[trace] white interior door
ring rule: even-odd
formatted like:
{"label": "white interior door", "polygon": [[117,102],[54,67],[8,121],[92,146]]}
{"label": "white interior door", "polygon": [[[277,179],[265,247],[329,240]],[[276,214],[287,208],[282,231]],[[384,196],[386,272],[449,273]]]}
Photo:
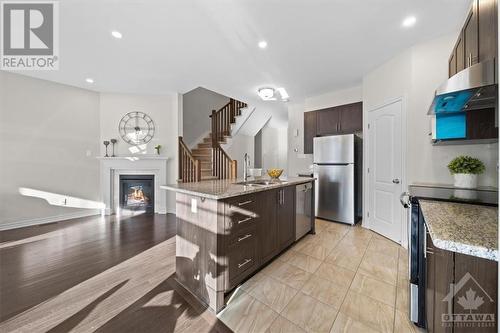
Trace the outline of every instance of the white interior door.
{"label": "white interior door", "polygon": [[399,196],[402,191],[402,122],[402,101],[400,100],[375,110],[369,113],[369,152],[369,219],[370,229],[396,242],[401,243],[402,227],[402,208],[399,202]]}

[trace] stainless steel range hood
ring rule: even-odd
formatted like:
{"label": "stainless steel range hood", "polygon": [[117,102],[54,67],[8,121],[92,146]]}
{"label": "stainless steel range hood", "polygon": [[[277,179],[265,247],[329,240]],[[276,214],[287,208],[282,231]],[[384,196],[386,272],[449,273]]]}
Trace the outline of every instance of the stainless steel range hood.
{"label": "stainless steel range hood", "polygon": [[446,114],[496,107],[497,101],[497,82],[495,64],[494,58],[471,66],[461,71],[450,78],[445,82],[436,90],[433,102],[428,112],[429,115]]}

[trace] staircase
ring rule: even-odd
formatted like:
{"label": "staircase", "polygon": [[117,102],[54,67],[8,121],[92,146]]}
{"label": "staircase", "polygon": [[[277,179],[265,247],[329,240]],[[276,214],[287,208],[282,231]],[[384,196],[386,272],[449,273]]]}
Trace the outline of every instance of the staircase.
{"label": "staircase", "polygon": [[220,179],[233,179],[237,178],[237,161],[230,158],[221,146],[227,139],[231,137],[231,127],[236,121],[236,117],[241,116],[241,109],[246,107],[248,104],[232,99],[228,103],[219,110],[213,110],[210,116],[211,122],[211,133],[191,151],[179,136],[179,182],[194,182],[203,180]]}

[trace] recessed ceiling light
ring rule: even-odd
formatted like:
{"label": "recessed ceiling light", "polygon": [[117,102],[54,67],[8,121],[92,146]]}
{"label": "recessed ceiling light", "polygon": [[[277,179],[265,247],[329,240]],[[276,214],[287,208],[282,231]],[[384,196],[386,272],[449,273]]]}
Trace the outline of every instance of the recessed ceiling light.
{"label": "recessed ceiling light", "polygon": [[414,16],[408,16],[403,20],[402,25],[404,27],[410,27],[414,25],[415,25],[416,21],[416,17]]}
{"label": "recessed ceiling light", "polygon": [[259,48],[263,49],[267,48],[267,42],[265,41],[260,41],[258,44]]}
{"label": "recessed ceiling light", "polygon": [[116,39],[120,39],[122,38],[122,34],[118,31],[112,31],[111,33],[113,37],[118,38]]}
{"label": "recessed ceiling light", "polygon": [[94,83],[94,80],[91,78],[86,78],[86,80],[85,81],[90,84]]}

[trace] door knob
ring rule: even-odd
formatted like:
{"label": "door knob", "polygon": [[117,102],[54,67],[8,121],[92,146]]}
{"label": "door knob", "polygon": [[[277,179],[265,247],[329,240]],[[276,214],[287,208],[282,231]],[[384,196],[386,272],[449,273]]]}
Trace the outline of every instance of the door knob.
{"label": "door knob", "polygon": [[397,179],[393,179],[392,182],[395,184],[399,184],[400,182],[400,180],[396,178]]}

